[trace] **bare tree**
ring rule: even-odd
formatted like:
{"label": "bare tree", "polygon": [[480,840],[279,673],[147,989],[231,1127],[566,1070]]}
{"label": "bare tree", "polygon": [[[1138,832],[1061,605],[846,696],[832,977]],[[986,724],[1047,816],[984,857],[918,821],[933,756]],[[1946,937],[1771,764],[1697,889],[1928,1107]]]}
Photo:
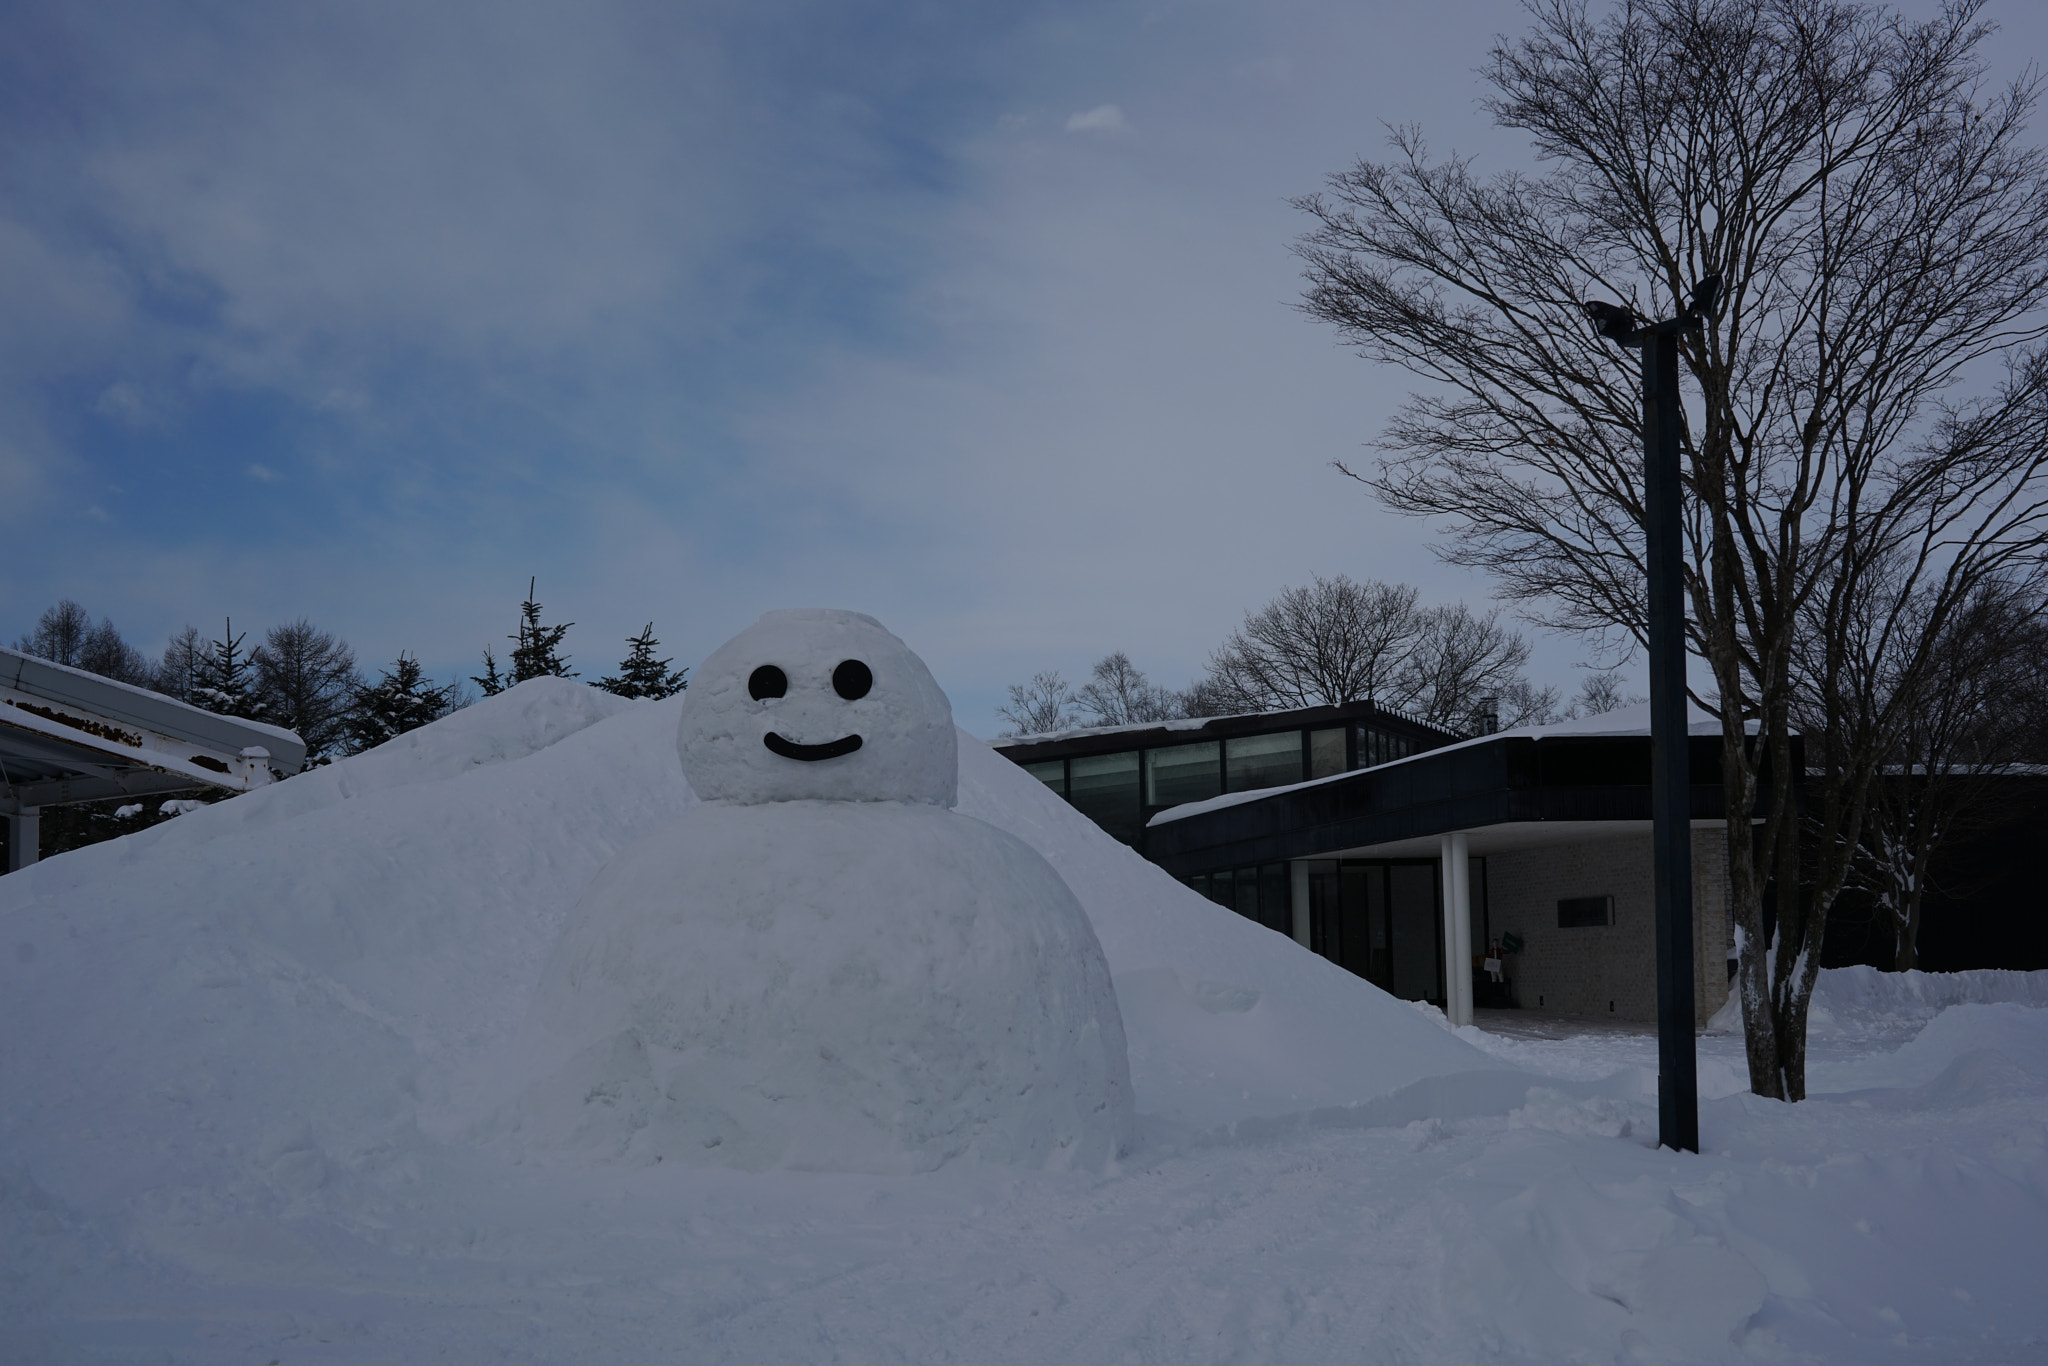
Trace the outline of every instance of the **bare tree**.
{"label": "bare tree", "polygon": [[109,618],[104,617],[94,626],[89,613],[78,603],[67,597],[42,613],[33,632],[18,639],[14,649],[137,686],[150,686],[155,668],[142,652],[124,640]]}
{"label": "bare tree", "polygon": [[1495,719],[1502,728],[1545,725],[1558,720],[1567,713],[1559,708],[1560,694],[1555,686],[1534,684],[1525,678],[1518,677],[1505,684],[1495,699]]}
{"label": "bare tree", "polygon": [[1513,687],[1520,715],[1505,724],[1520,724],[1523,720],[1555,709],[1556,693],[1531,690],[1521,673],[1531,649],[1519,634],[1500,624],[1498,609],[1477,617],[1462,603],[1422,611],[1412,645],[1398,663],[1389,693],[1393,705],[1435,725],[1457,730],[1482,731],[1486,726],[1474,723],[1482,699],[1489,701],[1488,716],[1499,724],[1499,703]]}
{"label": "bare tree", "polygon": [[1825,687],[1861,695],[1836,702],[1835,711],[1860,721],[1866,711],[1888,740],[1884,766],[1870,798],[1860,862],[1849,874],[1869,890],[1893,937],[1895,969],[1915,969],[1922,905],[1930,884],[1935,852],[1943,841],[1978,825],[2025,750],[2027,729],[2044,701],[2040,695],[2048,674],[2048,607],[2040,581],[1987,583],[1937,631],[1927,632],[1918,619],[1932,608],[1931,595],[1885,603],[1905,620],[1896,624],[1903,634],[1928,638],[1931,653],[1925,668],[1917,671],[1869,647],[1875,634],[1866,623],[1851,639],[1866,648],[1852,652],[1840,680],[1831,683],[1802,670],[1805,684],[1794,717],[1825,726]]}
{"label": "bare tree", "polygon": [[1187,714],[1183,697],[1171,690],[1152,685],[1122,650],[1104,657],[1093,667],[1091,680],[1078,691],[1077,700],[1095,725],[1127,725],[1176,719]]}
{"label": "bare tree", "polygon": [[306,759],[309,767],[346,748],[349,714],[363,685],[352,650],[347,643],[302,618],[270,629],[250,658],[256,672],[256,689],[263,700],[265,718],[297,733],[307,746]]}
{"label": "bare tree", "polygon": [[1624,695],[1621,679],[1608,669],[1588,673],[1568,711],[1571,716],[1595,716],[1645,702],[1648,698]]}
{"label": "bare tree", "polygon": [[196,628],[188,624],[171,637],[157,666],[151,686],[157,691],[181,700],[190,701],[204,666],[208,647],[207,642]]}
{"label": "bare tree", "polygon": [[1361,584],[1341,574],[1329,580],[1317,575],[1309,587],[1286,587],[1273,601],[1253,612],[1211,657],[1210,672],[1221,691],[1248,704],[1242,710],[1265,710],[1379,700],[1393,685],[1407,647],[1423,627],[1413,587],[1371,581]]}
{"label": "bare tree", "polygon": [[78,659],[92,625],[90,615],[77,601],[66,598],[41,613],[33,632],[18,639],[13,647],[18,651],[40,657],[62,665],[78,667]]}
{"label": "bare tree", "polygon": [[[1679,343],[1700,404],[1685,422],[1690,642],[1711,666],[1727,809],[1750,811],[1770,782],[1761,829],[1730,821],[1727,848],[1751,1089],[1793,1101],[1804,1096],[1806,1022],[1826,916],[1857,843],[1884,743],[1825,712],[1805,751],[1816,824],[1802,893],[1793,786],[1794,649],[1817,612],[1825,673],[1841,666],[1827,645],[1851,628],[1872,565],[1906,566],[1889,591],[1927,604],[1913,631],[1882,641],[1908,677],[1925,668],[1929,642],[1982,584],[2043,553],[2048,368],[2033,353],[2048,292],[2048,198],[2042,153],[2021,143],[2037,85],[1982,86],[1976,0],[1955,0],[1924,24],[1836,0],[1634,0],[1594,18],[1579,0],[1534,0],[1532,33],[1494,48],[1488,73],[1496,122],[1529,133],[1548,173],[1479,178],[1466,160],[1433,161],[1415,131],[1397,133],[1391,163],[1362,163],[1299,204],[1317,223],[1299,245],[1310,282],[1305,306],[1369,358],[1402,366],[1428,383],[1386,429],[1379,466],[1359,474],[1391,508],[1449,521],[1453,561],[1484,568],[1538,619],[1615,641],[1644,639],[1640,410],[1636,365],[1586,326],[1582,301],[1617,298],[1641,316],[1670,316],[1708,274],[1724,280],[1701,333]],[[1977,399],[1953,399],[1951,385],[2002,357],[2004,378]],[[1763,936],[1763,885],[1778,876],[1775,939]]]}
{"label": "bare tree", "polygon": [[1073,690],[1055,670],[1036,673],[1028,684],[1013,684],[1008,687],[1009,705],[998,707],[998,715],[1010,724],[1010,729],[1004,733],[1011,736],[1041,734],[1068,728],[1076,722],[1078,700]]}

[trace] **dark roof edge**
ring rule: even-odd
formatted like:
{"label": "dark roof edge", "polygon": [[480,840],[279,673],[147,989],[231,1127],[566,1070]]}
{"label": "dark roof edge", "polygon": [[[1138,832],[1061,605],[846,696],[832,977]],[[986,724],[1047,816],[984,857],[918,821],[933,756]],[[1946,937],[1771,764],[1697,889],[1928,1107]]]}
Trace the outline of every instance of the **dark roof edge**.
{"label": "dark roof edge", "polygon": [[1027,753],[1044,749],[1063,754],[1076,747],[1110,749],[1145,748],[1329,722],[1384,721],[1447,744],[1469,738],[1463,734],[1365,700],[1350,703],[1121,726],[1076,728],[1062,731],[998,738],[987,743],[1013,761],[1028,762]]}

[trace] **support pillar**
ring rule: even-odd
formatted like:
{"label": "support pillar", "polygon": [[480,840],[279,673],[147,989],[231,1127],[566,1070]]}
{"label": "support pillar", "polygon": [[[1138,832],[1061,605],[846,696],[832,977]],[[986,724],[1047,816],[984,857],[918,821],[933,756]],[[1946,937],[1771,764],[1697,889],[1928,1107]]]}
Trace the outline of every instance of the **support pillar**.
{"label": "support pillar", "polygon": [[1468,836],[1462,832],[1442,835],[1441,848],[1444,923],[1446,1015],[1453,1026],[1472,1023],[1470,880]]}
{"label": "support pillar", "polygon": [[39,849],[39,808],[29,807],[6,816],[8,843],[7,872],[19,871],[37,862]]}
{"label": "support pillar", "polygon": [[1309,948],[1311,944],[1310,878],[1307,863],[1297,860],[1290,863],[1290,894],[1292,938],[1304,948]]}

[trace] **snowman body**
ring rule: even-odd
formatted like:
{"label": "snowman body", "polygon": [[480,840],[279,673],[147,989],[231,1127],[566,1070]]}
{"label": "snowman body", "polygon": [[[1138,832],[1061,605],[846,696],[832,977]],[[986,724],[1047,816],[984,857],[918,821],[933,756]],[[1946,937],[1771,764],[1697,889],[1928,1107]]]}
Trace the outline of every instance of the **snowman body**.
{"label": "snowman body", "polygon": [[555,1063],[523,1098],[521,1128],[539,1145],[615,1161],[875,1171],[928,1169],[958,1157],[1040,1166],[1098,1167],[1129,1141],[1130,1087],[1122,1024],[1101,949],[1081,907],[1050,864],[1012,835],[952,811],[958,763],[949,705],[919,659],[871,619],[849,612],[773,612],[704,661],[686,698],[679,740],[686,775],[703,801],[668,830],[615,858],[586,891],[545,970],[534,1013]]}

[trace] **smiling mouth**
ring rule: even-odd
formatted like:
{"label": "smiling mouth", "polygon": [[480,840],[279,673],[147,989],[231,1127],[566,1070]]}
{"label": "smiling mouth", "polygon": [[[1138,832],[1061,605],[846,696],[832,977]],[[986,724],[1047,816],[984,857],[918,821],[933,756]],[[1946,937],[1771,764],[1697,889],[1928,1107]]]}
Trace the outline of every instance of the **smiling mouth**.
{"label": "smiling mouth", "polygon": [[764,746],[778,756],[801,761],[818,761],[849,755],[862,747],[862,739],[859,734],[850,734],[837,740],[820,744],[801,744],[793,742],[770,730],[764,737]]}

